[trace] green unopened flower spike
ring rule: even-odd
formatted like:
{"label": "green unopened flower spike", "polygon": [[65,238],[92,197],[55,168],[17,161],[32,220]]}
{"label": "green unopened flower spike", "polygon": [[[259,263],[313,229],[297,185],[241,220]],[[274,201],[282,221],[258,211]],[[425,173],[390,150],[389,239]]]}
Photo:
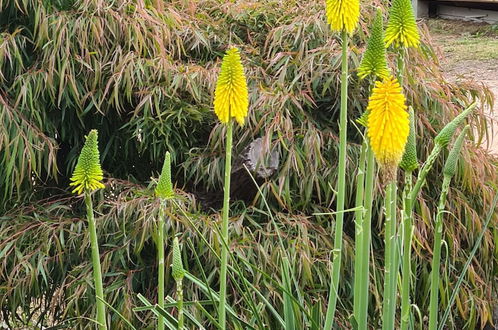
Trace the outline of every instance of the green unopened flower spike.
{"label": "green unopened flower spike", "polygon": [[411,0],[393,0],[389,15],[389,19],[385,35],[385,40],[387,48],[392,44],[396,47],[418,47],[420,43],[420,38],[412,5]]}
{"label": "green unopened flower spike", "polygon": [[100,157],[98,147],[98,134],[97,130],[91,130],[86,139],[86,141],[82,149],[72,176],[70,186],[75,186],[73,193],[81,194],[82,192],[86,191],[90,192],[105,187],[101,182],[103,178],[103,172],[100,163]]}
{"label": "green unopened flower spike", "polygon": [[445,126],[435,138],[435,142],[442,147],[446,147],[451,140],[455,132],[458,127],[468,115],[472,112],[476,105],[476,103],[474,103],[462,112],[457,116],[449,123]]}
{"label": "green unopened flower spike", "polygon": [[179,241],[177,237],[175,237],[173,243],[173,252],[172,271],[172,275],[175,280],[177,282],[182,280],[185,275],[185,271],[183,267],[182,261],[181,252],[179,245]]}
{"label": "green unopened flower spike", "polygon": [[166,152],[165,159],[163,165],[162,170],[155,192],[157,197],[165,199],[170,198],[174,196],[174,194],[171,177],[171,157],[169,152]]}
{"label": "green unopened flower spike", "polygon": [[464,139],[468,131],[470,126],[468,125],[467,124],[460,134],[454,144],[448,156],[448,158],[445,164],[443,171],[444,176],[449,176],[451,177],[455,175],[456,169],[457,164],[463,144],[464,140]]}
{"label": "green unopened flower spike", "polygon": [[180,247],[179,246],[179,242],[177,237],[175,237],[173,243],[173,252],[172,271],[172,275],[176,282],[177,286],[177,298],[178,320],[178,329],[184,329],[183,294],[183,289],[182,282],[186,272],[183,267]]}
{"label": "green unopened flower spike", "polygon": [[412,107],[409,108],[410,124],[410,130],[407,143],[405,147],[405,151],[402,159],[400,163],[400,167],[406,171],[413,171],[418,168],[419,164],[417,154],[416,135],[415,128],[415,119],[414,112]]}
{"label": "green unopened flower spike", "polygon": [[390,73],[387,65],[386,54],[386,49],[384,41],[384,37],[383,18],[381,10],[377,8],[377,13],[371,29],[371,33],[366,50],[359,67],[358,68],[358,75],[361,80],[369,76],[378,77],[381,79],[387,78]]}

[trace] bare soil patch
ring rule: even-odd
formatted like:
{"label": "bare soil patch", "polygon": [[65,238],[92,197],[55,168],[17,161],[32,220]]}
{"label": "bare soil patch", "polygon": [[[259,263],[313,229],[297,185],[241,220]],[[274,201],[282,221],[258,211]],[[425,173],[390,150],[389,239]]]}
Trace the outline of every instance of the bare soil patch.
{"label": "bare soil patch", "polygon": [[427,22],[432,35],[437,44],[440,46],[444,54],[441,60],[445,73],[449,80],[470,80],[482,83],[488,87],[493,93],[495,97],[495,104],[493,109],[489,113],[491,133],[492,137],[489,142],[489,150],[498,155],[498,26],[484,23],[477,23],[434,19]]}

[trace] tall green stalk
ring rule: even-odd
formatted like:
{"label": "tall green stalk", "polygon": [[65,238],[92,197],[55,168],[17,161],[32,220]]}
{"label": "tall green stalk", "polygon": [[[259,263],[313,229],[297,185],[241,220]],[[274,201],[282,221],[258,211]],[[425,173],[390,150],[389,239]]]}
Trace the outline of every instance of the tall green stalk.
{"label": "tall green stalk", "polygon": [[331,329],[335,315],[338,295],[338,289],[340,276],[342,253],[342,243],[345,193],[347,144],[347,109],[348,87],[348,61],[347,57],[348,41],[348,34],[344,29],[342,32],[342,57],[341,90],[340,122],[339,125],[339,138],[340,142],[339,153],[338,177],[337,196],[336,211],[337,212],[335,226],[332,271],[331,282],[329,290],[329,297],[324,330]]}
{"label": "tall green stalk", "polygon": [[93,271],[93,275],[97,299],[96,303],[97,309],[97,321],[99,324],[99,330],[107,330],[106,321],[106,311],[104,302],[104,298],[101,269],[99,248],[93,211],[93,206],[90,191],[85,190],[84,194],[85,198],[85,202],[87,211],[87,216],[89,227],[88,227],[90,236],[92,259]]}
{"label": "tall green stalk", "polygon": [[[165,217],[166,201],[174,196],[174,192],[171,177],[171,160],[170,153],[166,152],[162,169],[155,192],[156,196],[160,198],[159,214],[157,234],[157,240],[158,272],[158,306],[164,308],[164,299],[165,301],[164,286],[165,260],[164,255],[164,227]],[[161,314],[158,318],[158,324],[157,328],[160,330],[164,330],[164,318]]]}
{"label": "tall green stalk", "polygon": [[183,330],[184,328],[184,321],[183,300],[183,289],[182,280],[180,280],[176,281],[176,283],[177,288],[176,289],[177,307],[178,311],[178,330]]}
{"label": "tall green stalk", "polygon": [[416,200],[421,188],[425,183],[427,175],[431,169],[440,153],[443,149],[443,146],[437,143],[436,143],[433,148],[430,155],[429,155],[424,164],[420,170],[415,184],[410,194],[410,198],[412,202],[411,209],[413,210],[414,205],[414,201]]}
{"label": "tall green stalk", "polygon": [[402,231],[402,272],[401,303],[401,330],[407,330],[410,319],[410,295],[411,273],[411,251],[413,227],[413,218],[411,194],[413,183],[412,172],[419,167],[418,161],[415,125],[415,117],[413,109],[411,106],[409,110],[410,118],[410,131],[408,139],[400,166],[405,172],[405,183],[403,192]]}
{"label": "tall green stalk", "polygon": [[437,210],[435,225],[433,256],[431,268],[431,283],[430,296],[429,319],[429,330],[433,330],[437,329],[438,298],[439,289],[441,248],[442,232],[443,227],[442,218],[444,211],[446,199],[450,184],[451,177],[444,175],[441,193]]}
{"label": "tall green stalk", "polygon": [[456,172],[456,167],[464,140],[466,134],[470,127],[467,125],[456,140],[449,154],[443,170],[443,180],[438,208],[437,209],[436,220],[434,226],[434,243],[431,276],[430,304],[429,309],[429,330],[437,330],[438,306],[439,283],[440,277],[441,242],[442,241],[443,219],[443,215],[445,211],[445,204],[450,185],[451,180]]}
{"label": "tall green stalk", "polygon": [[359,285],[358,293],[360,297],[359,301],[357,322],[359,330],[368,328],[368,309],[369,287],[369,264],[371,237],[371,222],[374,193],[375,171],[375,161],[373,152],[370,146],[367,144],[367,164],[365,185],[364,204],[365,212],[363,216],[363,224],[362,226],[363,236],[360,249],[362,257],[360,270],[361,278]]}
{"label": "tall green stalk", "polygon": [[[157,242],[158,264],[158,298],[157,305],[164,309],[164,299],[165,301],[164,286],[165,263],[164,252],[164,210],[165,206],[162,200],[159,211],[159,218],[158,229]],[[158,318],[157,330],[164,330],[164,317],[160,315]]]}
{"label": "tall green stalk", "polygon": [[356,194],[355,207],[358,209],[355,212],[355,246],[354,269],[354,304],[353,308],[355,320],[358,323],[360,315],[360,308],[362,291],[360,287],[363,274],[362,274],[361,270],[363,263],[364,255],[362,254],[361,247],[363,246],[364,234],[364,201],[365,179],[365,163],[368,145],[365,136],[361,149],[360,157],[356,179]]}
{"label": "tall green stalk", "polygon": [[383,307],[383,330],[390,330],[394,329],[395,323],[396,278],[397,271],[396,266],[396,216],[397,188],[396,181],[392,181],[388,183],[386,190],[385,203],[385,273],[384,284]]}
{"label": "tall green stalk", "polygon": [[224,187],[224,195],[222,217],[222,240],[227,243],[222,245],[220,278],[220,302],[218,310],[219,323],[222,329],[226,329],[226,310],[225,306],[226,300],[226,291],[227,293],[226,283],[229,239],[228,234],[229,202],[230,200],[230,180],[231,168],[233,129],[233,121],[230,119],[226,126],[226,153],[225,164]]}
{"label": "tall green stalk", "polygon": [[400,47],[397,60],[397,69],[398,67],[397,78],[399,83],[403,88],[404,76],[405,64],[404,60],[405,56],[405,49]]}
{"label": "tall green stalk", "polygon": [[411,246],[413,230],[412,209],[412,201],[410,198],[410,193],[412,189],[412,171],[405,171],[405,184],[403,194],[403,239],[402,274],[401,303],[401,329],[404,330],[408,329],[410,317],[410,294],[411,272]]}

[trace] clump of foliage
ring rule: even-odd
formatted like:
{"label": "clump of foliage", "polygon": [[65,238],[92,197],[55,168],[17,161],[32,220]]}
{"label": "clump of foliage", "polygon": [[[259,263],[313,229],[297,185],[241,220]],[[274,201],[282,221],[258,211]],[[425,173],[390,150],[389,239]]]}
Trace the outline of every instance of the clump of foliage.
{"label": "clump of foliage", "polygon": [[[235,152],[242,150],[254,137],[262,137],[268,147],[279,151],[282,164],[276,176],[263,183],[260,192],[250,204],[236,203],[231,210],[230,233],[235,268],[228,269],[230,301],[241,302],[233,307],[242,325],[282,327],[278,309],[285,297],[280,289],[285,286],[294,290],[295,306],[306,306],[311,313],[299,313],[302,324],[312,324],[313,316],[324,312],[329,284],[329,253],[333,245],[329,234],[334,225],[329,215],[311,214],[327,212],[335,202],[330,183],[337,181],[340,45],[327,25],[321,3],[271,0],[224,3],[215,0],[159,2],[77,0],[72,2],[3,0],[0,4],[0,210],[0,301],[4,318],[11,321],[49,323],[82,326],[94,312],[95,300],[90,289],[92,266],[87,256],[90,244],[86,233],[82,200],[69,195],[67,185],[85,134],[92,128],[99,128],[103,166],[107,171],[106,189],[94,194],[97,230],[102,237],[101,261],[106,302],[137,326],[156,324],[150,309],[133,309],[141,304],[138,293],[152,301],[156,298],[156,249],[152,241],[161,206],[147,182],[159,172],[167,149],[177,165],[174,175],[180,185],[191,191],[221,191],[224,168],[223,126],[217,122],[211,107],[219,65],[226,44],[236,44],[247,57],[245,65],[249,84],[250,111],[243,131],[235,128]],[[487,134],[484,107],[490,105],[490,94],[471,84],[453,85],[443,79],[427,34],[423,29],[421,52],[407,51],[406,97],[416,110],[419,159],[426,159],[436,133],[471,99],[479,99],[483,107],[472,115],[475,145],[464,150],[445,203],[455,219],[445,227],[448,262],[442,282],[450,291],[476,239],[498,178],[496,160],[477,147],[483,136]],[[166,230],[182,233],[184,269],[216,288],[221,246],[216,233],[220,218],[217,212],[201,212],[194,194],[179,191],[177,201],[164,208]],[[490,320],[495,297],[491,295],[496,264],[494,239],[488,232],[466,275],[451,322],[464,322],[469,330]],[[426,180],[432,183],[418,199],[416,208],[412,268],[419,279],[411,301],[425,311],[428,305],[433,214],[442,180],[438,175],[444,163],[440,158]],[[340,294],[335,323],[344,328],[350,327],[348,315],[354,300],[350,296],[354,227],[351,214],[346,213]],[[380,222],[373,224],[372,299],[379,302],[383,276]],[[368,90],[365,83],[350,78],[348,113],[350,124],[366,109]],[[348,138],[347,182],[355,183],[361,139],[351,124]],[[358,48],[364,47],[367,39],[366,28],[375,17],[373,5],[385,6],[384,1],[374,1],[366,10],[358,32],[351,39]],[[183,284],[185,301],[205,301],[211,295],[186,277]],[[208,305],[194,317],[207,325],[216,306]],[[355,206],[353,183],[345,192],[345,210]],[[166,269],[165,294],[174,296],[174,283]],[[370,306],[371,324],[378,328],[381,316]],[[113,328],[125,327],[124,321],[111,311]],[[351,68],[359,62],[360,50],[350,55]],[[376,216],[380,212],[381,197],[374,203]],[[165,264],[171,264],[171,249],[167,249]],[[282,245],[275,245],[275,234],[284,239]],[[312,294],[303,295],[303,290],[313,288]],[[283,255],[290,264],[281,267]],[[250,290],[239,290],[250,282]]]}

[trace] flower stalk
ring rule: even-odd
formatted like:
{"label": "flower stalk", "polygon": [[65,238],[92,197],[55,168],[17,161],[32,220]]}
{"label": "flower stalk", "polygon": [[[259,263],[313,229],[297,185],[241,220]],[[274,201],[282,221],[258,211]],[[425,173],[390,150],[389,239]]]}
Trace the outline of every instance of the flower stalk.
{"label": "flower stalk", "polygon": [[[357,294],[355,288],[355,296],[359,294],[358,304],[355,316],[358,325],[358,329],[367,329],[368,325],[368,308],[369,286],[369,263],[371,236],[371,222],[374,194],[375,170],[375,161],[373,152],[371,147],[367,143],[366,159],[367,163],[366,170],[364,200],[364,212],[362,220],[362,236],[359,249],[361,256],[359,271],[360,276]],[[355,260],[355,265],[359,261]]]}
{"label": "flower stalk", "polygon": [[[371,231],[371,220],[373,199],[375,172],[375,162],[374,155],[369,140],[366,136],[363,140],[360,159],[359,173],[357,177],[357,195],[356,206],[362,206],[362,209],[356,213],[355,258],[354,307],[354,316],[357,324],[357,328],[362,330],[368,328],[368,322],[369,272],[369,266]],[[362,58],[358,71],[359,78],[363,79],[369,76],[372,80],[389,78],[390,73],[387,63],[382,10],[378,8],[372,26],[367,48]],[[367,125],[369,108],[358,121],[362,124]],[[366,157],[366,175],[364,172],[364,163]]]}
{"label": "flower stalk", "polygon": [[98,148],[98,131],[92,130],[88,135],[80,154],[74,171],[72,176],[70,185],[75,187],[72,193],[84,194],[85,205],[87,212],[88,228],[91,246],[91,254],[93,270],[93,275],[95,288],[98,326],[100,330],[107,330],[106,319],[106,310],[105,306],[102,279],[102,274],[100,262],[100,255],[92,202],[91,192],[105,187],[101,182],[103,178],[103,173],[100,163],[100,156]]}
{"label": "flower stalk", "polygon": [[[157,245],[158,267],[158,306],[164,308],[165,292],[164,294],[165,274],[165,266],[164,247],[165,235],[164,231],[165,217],[166,201],[174,196],[174,194],[171,177],[171,160],[170,153],[166,152],[165,158],[162,169],[155,192],[156,196],[160,199],[159,214],[157,233]],[[158,318],[157,330],[164,330],[164,317],[160,315]]]}
{"label": "flower stalk", "polygon": [[438,308],[439,283],[440,277],[441,244],[442,239],[443,223],[443,216],[445,212],[445,204],[451,181],[456,171],[456,166],[463,143],[465,137],[469,128],[468,124],[463,130],[455,142],[446,162],[443,171],[443,180],[439,202],[434,227],[434,243],[432,264],[431,277],[430,303],[429,308],[429,330],[437,330]]}
{"label": "flower stalk", "polygon": [[226,154],[225,163],[224,186],[224,193],[222,217],[222,229],[221,231],[222,239],[226,244],[222,244],[220,278],[220,302],[218,311],[219,323],[222,329],[226,329],[226,294],[227,290],[226,283],[228,256],[228,247],[229,243],[228,228],[229,208],[230,192],[230,185],[231,163],[232,154],[233,124],[230,120],[226,126]]}
{"label": "flower stalk", "polygon": [[376,83],[369,100],[368,109],[370,111],[367,120],[367,132],[376,161],[380,164],[383,181],[386,185],[385,196],[385,269],[383,305],[383,329],[394,329],[396,291],[397,257],[397,239],[396,224],[397,202],[397,171],[399,164],[402,159],[410,130],[409,115],[406,110],[405,98],[397,79],[389,77]]}
{"label": "flower stalk", "polygon": [[226,329],[226,314],[227,274],[229,241],[228,224],[229,217],[230,185],[233,131],[233,118],[242,126],[248,111],[248,92],[246,79],[239,52],[237,48],[232,47],[228,49],[223,59],[219,76],[215,92],[214,105],[214,111],[221,123],[226,124],[226,145],[223,206],[222,217],[221,239],[222,243],[220,277],[220,302],[218,308],[218,319],[221,329]]}
{"label": "flower stalk", "polygon": [[359,0],[326,0],[326,13],[327,21],[330,26],[332,31],[340,32],[342,41],[341,72],[341,94],[339,126],[339,138],[340,142],[339,149],[337,194],[336,205],[336,213],[334,236],[334,246],[332,252],[332,260],[331,280],[324,329],[328,330],[332,328],[337,302],[340,274],[342,254],[342,240],[344,212],[345,192],[347,145],[347,112],[348,90],[348,33],[353,33],[359,21],[360,9],[360,4]]}
{"label": "flower stalk", "polygon": [[403,211],[402,213],[403,217],[402,236],[403,234],[402,243],[402,274],[401,301],[401,329],[404,330],[408,329],[410,317],[410,295],[411,273],[411,249],[413,230],[412,202],[410,198],[410,192],[413,186],[412,179],[412,171],[410,170],[405,171],[405,183],[403,193]]}
{"label": "flower stalk", "polygon": [[358,325],[359,323],[361,302],[363,294],[360,288],[363,275],[362,268],[365,256],[368,260],[368,256],[363,255],[361,249],[363,245],[364,236],[364,204],[365,176],[365,172],[367,152],[368,145],[366,141],[363,141],[361,148],[359,163],[356,178],[356,187],[355,206],[357,210],[355,212],[355,246],[354,269],[354,295],[353,314]]}
{"label": "flower stalk", "polygon": [[410,131],[405,151],[400,166],[405,172],[405,183],[403,193],[403,209],[402,214],[403,218],[402,233],[402,276],[401,299],[401,329],[404,330],[408,329],[410,314],[410,294],[411,272],[411,249],[413,229],[413,221],[412,202],[410,195],[413,185],[412,172],[419,167],[418,161],[416,143],[415,120],[415,115],[413,110],[410,106],[409,112],[410,116]]}
{"label": "flower stalk", "polygon": [[97,310],[97,319],[98,325],[100,330],[107,330],[106,321],[106,310],[104,301],[104,297],[102,279],[102,275],[100,261],[100,256],[96,231],[96,227],[95,222],[92,201],[90,192],[87,189],[84,193],[85,199],[85,203],[87,211],[88,228],[90,236],[92,258],[93,274],[94,281],[97,300],[96,302]]}
{"label": "flower stalk", "polygon": [[[164,289],[165,280],[164,276],[165,272],[164,244],[164,229],[165,203],[161,201],[159,212],[157,239],[158,268],[158,299],[157,303],[159,307],[164,308],[164,302],[165,298]],[[160,315],[158,318],[157,330],[164,330],[164,317]]]}
{"label": "flower stalk", "polygon": [[348,61],[347,57],[348,43],[348,35],[346,30],[342,30],[342,55],[341,90],[340,123],[339,121],[339,138],[340,142],[339,151],[338,178],[337,195],[336,210],[337,214],[335,223],[333,257],[331,282],[329,290],[329,294],[328,305],[326,314],[325,329],[331,329],[336,310],[342,254],[343,227],[345,194],[346,172],[347,140],[347,108],[348,86]]}
{"label": "flower stalk", "polygon": [[397,188],[396,181],[393,180],[387,184],[385,200],[385,274],[384,283],[383,306],[383,316],[382,314],[383,325],[382,330],[390,330],[395,328],[395,314],[396,308],[395,304],[396,300],[396,277],[397,273],[396,264],[396,215],[397,193]]}

